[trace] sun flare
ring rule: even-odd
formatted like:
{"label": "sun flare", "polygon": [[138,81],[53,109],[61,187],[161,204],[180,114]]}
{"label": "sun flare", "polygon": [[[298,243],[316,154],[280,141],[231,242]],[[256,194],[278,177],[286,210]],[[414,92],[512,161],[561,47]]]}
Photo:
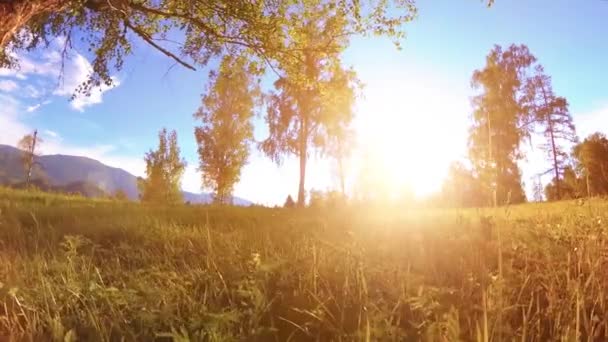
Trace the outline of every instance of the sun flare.
{"label": "sun flare", "polygon": [[376,181],[376,186],[381,186],[392,197],[403,195],[404,191],[413,193],[417,197],[428,196],[440,189],[450,163],[461,156],[465,139],[466,111],[458,111],[458,102],[451,101],[437,84],[431,84],[426,87],[414,87],[409,84],[395,84],[386,80],[382,86],[367,89],[366,96],[359,106],[360,113],[356,128],[359,145],[360,164],[372,164],[364,166],[371,171]]}

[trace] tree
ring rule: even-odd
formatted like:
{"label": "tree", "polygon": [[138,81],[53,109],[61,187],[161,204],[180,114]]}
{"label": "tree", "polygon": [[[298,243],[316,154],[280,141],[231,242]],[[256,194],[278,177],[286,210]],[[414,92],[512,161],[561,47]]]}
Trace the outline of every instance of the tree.
{"label": "tree", "polygon": [[198,144],[198,149],[203,186],[211,188],[214,193],[214,200],[219,203],[227,203],[231,201],[233,188],[239,179],[242,167],[246,164],[249,153],[249,145],[253,138],[253,126],[251,122],[254,112],[254,106],[259,102],[260,94],[259,84],[254,80],[252,75],[249,71],[247,60],[243,57],[226,56],[221,63],[219,74],[211,73],[209,91],[203,97],[201,106],[193,117],[202,120],[203,125],[195,128],[195,137]]}
{"label": "tree", "polygon": [[35,158],[37,157],[39,147],[43,140],[38,136],[37,129],[33,133],[23,136],[18,143],[18,147],[22,152],[21,159],[25,173],[25,184],[26,188],[29,187],[31,181],[33,169],[36,164]]}
{"label": "tree", "polygon": [[315,16],[315,8],[320,4],[331,6],[333,10],[324,13],[329,21],[330,15],[345,23],[334,37],[342,37],[357,34],[377,34],[393,38],[397,44],[404,36],[403,24],[417,15],[414,0],[369,0],[364,3],[358,0],[331,1],[327,0],[304,0],[286,1],[264,0],[196,0],[4,0],[0,5],[0,67],[18,67],[19,51],[28,51],[47,44],[55,37],[65,37],[63,52],[80,47],[89,51],[94,55],[92,73],[87,81],[76,91],[87,94],[95,85],[112,83],[111,73],[122,69],[126,57],[132,53],[136,42],[142,42],[185,67],[195,69],[194,65],[204,65],[214,56],[227,52],[234,55],[246,54],[268,62],[292,58],[293,46],[289,43],[290,33],[294,32],[294,16]]}
{"label": "tree", "polygon": [[473,124],[469,132],[469,155],[476,173],[484,185],[486,195],[495,207],[499,203],[515,203],[524,201],[525,197],[521,182],[521,177],[517,162],[523,155],[520,149],[520,144],[524,138],[529,137],[533,122],[528,84],[530,71],[536,60],[525,45],[512,45],[504,51],[500,46],[495,46],[486,58],[486,65],[483,69],[475,71],[472,78],[472,88],[482,90],[473,100]]}
{"label": "tree", "polygon": [[573,151],[573,156],[576,162],[579,171],[585,183],[586,192],[587,196],[591,196],[604,195],[608,194],[608,138],[603,134],[598,132],[591,135],[582,142],[574,146]]}
{"label": "tree", "polygon": [[568,109],[568,103],[566,99],[562,97],[558,97],[554,94],[551,83],[551,78],[546,75],[541,65],[536,67],[536,75],[532,77],[528,85],[532,100],[531,102],[535,117],[535,121],[542,126],[545,142],[540,147],[546,151],[551,163],[554,175],[554,191],[555,199],[560,199],[562,194],[561,174],[564,168],[568,158],[568,154],[563,150],[562,143],[567,142],[574,143],[577,139],[573,120]]}
{"label": "tree", "polygon": [[181,178],[185,170],[186,164],[185,160],[180,158],[180,150],[177,143],[177,133],[174,131],[168,133],[164,127],[159,133],[159,143],[157,151],[150,150],[144,157],[146,164],[146,179],[138,179],[138,185],[140,192],[140,198],[142,202],[147,202],[161,204],[175,204],[183,201],[180,186]]}
{"label": "tree", "polygon": [[261,143],[261,149],[276,162],[280,164],[285,154],[292,154],[299,158],[300,173],[297,205],[305,206],[305,178],[308,155],[313,149],[322,153],[328,152],[329,140],[336,135],[336,127],[346,127],[353,117],[352,104],[354,103],[356,80],[355,73],[342,67],[339,53],[344,49],[347,42],[346,38],[336,38],[346,25],[344,17],[331,15],[336,11],[332,4],[323,2],[314,8],[310,8],[311,12],[292,19],[297,25],[291,33],[289,49],[297,52],[298,58],[283,61],[279,65],[280,76],[274,85],[276,90],[268,96],[266,121],[269,127],[269,136]]}
{"label": "tree", "polygon": [[288,195],[284,204],[284,208],[291,208],[295,207],[295,203],[291,196],[292,195]]}
{"label": "tree", "polygon": [[558,195],[555,177],[551,183],[547,184],[544,191],[548,201],[554,201],[564,199],[575,199],[584,196],[586,193],[584,181],[578,176],[572,166],[568,165],[562,169],[562,178],[559,182],[560,186],[560,191]]}

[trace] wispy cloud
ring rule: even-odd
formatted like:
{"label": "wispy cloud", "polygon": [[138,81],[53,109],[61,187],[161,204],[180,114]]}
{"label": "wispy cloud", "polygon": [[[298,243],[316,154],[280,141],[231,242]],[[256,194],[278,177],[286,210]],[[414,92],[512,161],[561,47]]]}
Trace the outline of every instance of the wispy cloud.
{"label": "wispy cloud", "polygon": [[19,86],[15,81],[11,80],[0,80],[0,91],[5,92],[12,92],[18,89],[20,87]]}
{"label": "wispy cloud", "polygon": [[50,100],[47,100],[40,103],[34,104],[26,107],[26,111],[29,113],[35,112],[37,110],[42,106],[50,103]]}
{"label": "wispy cloud", "polygon": [[26,109],[27,112],[30,113],[35,111],[41,107],[41,104],[37,104],[29,106]]}
{"label": "wispy cloud", "polygon": [[59,139],[61,138],[59,134],[57,132],[50,130],[47,129],[46,131],[45,129],[43,133],[47,136],[51,137],[55,139]]}
{"label": "wispy cloud", "polygon": [[[112,77],[113,82],[110,86],[103,84],[92,88],[90,95],[76,94],[77,87],[85,82],[94,71],[90,63],[82,54],[74,53],[62,60],[59,43],[54,43],[48,50],[27,55],[14,55],[19,61],[19,68],[13,69],[0,68],[0,91],[13,92],[17,89],[24,89],[17,94],[20,98],[28,98],[32,99],[47,98],[53,95],[70,98],[75,95],[70,104],[73,109],[83,112],[87,107],[102,103],[104,93],[120,85],[118,77]],[[39,103],[30,104],[30,111],[34,111],[40,107]]]}

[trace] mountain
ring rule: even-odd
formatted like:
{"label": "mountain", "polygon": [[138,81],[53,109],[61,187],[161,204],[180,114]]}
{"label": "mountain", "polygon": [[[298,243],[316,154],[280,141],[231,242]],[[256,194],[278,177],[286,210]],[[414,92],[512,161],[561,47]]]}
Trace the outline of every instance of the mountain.
{"label": "mountain", "polygon": [[[137,187],[137,177],[122,169],[108,166],[96,160],[84,156],[59,155],[45,155],[37,158],[37,165],[34,169],[32,178],[37,180],[36,184],[45,189],[50,189],[67,192],[78,192],[90,197],[98,197],[102,194],[113,194],[119,190],[124,191],[130,199],[139,199],[139,193]],[[6,145],[0,145],[0,184],[20,186],[23,181],[24,169],[21,162],[21,152],[17,148]],[[184,201],[192,203],[210,203],[213,195],[206,193],[199,193],[183,192]],[[234,197],[233,201],[235,205],[246,206],[253,203],[242,198]]]}

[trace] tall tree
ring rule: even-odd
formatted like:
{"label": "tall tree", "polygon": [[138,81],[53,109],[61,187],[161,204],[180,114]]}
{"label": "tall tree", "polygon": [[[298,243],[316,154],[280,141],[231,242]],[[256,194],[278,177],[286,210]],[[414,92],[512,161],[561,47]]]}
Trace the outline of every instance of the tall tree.
{"label": "tall tree", "polygon": [[159,133],[159,142],[158,149],[147,152],[144,158],[146,163],[146,179],[138,179],[138,185],[140,192],[140,198],[142,202],[147,202],[161,204],[175,204],[183,201],[180,184],[182,176],[185,170],[186,164],[185,160],[180,157],[180,150],[177,141],[177,135],[176,131],[167,132],[164,127]]}
{"label": "tall tree", "polygon": [[315,6],[306,8],[303,14],[292,18],[295,28],[290,32],[289,49],[297,52],[297,58],[283,61],[279,66],[280,77],[275,83],[275,90],[268,97],[268,108],[266,118],[269,128],[269,136],[260,145],[262,150],[277,163],[281,163],[284,154],[292,154],[299,158],[300,172],[297,205],[305,206],[305,187],[306,167],[309,153],[314,150],[327,153],[330,140],[335,132],[334,128],[347,126],[353,115],[351,107],[354,101],[356,79],[354,71],[343,68],[340,61],[340,52],[347,46],[347,38],[339,36],[346,24],[346,19],[331,2],[320,2]]}
{"label": "tall tree", "polygon": [[555,95],[551,84],[551,78],[544,71],[540,64],[536,69],[536,75],[533,76],[528,84],[529,92],[532,96],[531,103],[535,116],[535,120],[542,127],[542,131],[545,141],[540,147],[547,152],[548,159],[552,164],[554,176],[554,191],[555,199],[561,199],[561,175],[568,158],[568,154],[564,151],[563,144],[567,142],[573,143],[577,140],[575,128],[572,117],[568,108],[568,103],[566,99]]}
{"label": "tall tree", "polygon": [[65,37],[64,52],[76,48],[88,49],[94,55],[92,73],[88,81],[79,88],[79,92],[88,93],[93,86],[103,83],[112,84],[111,72],[122,70],[124,58],[134,52],[134,42],[142,42],[180,64],[191,69],[196,65],[205,65],[211,57],[228,51],[237,54],[244,53],[267,61],[282,60],[291,57],[294,46],[289,43],[289,35],[297,29],[292,17],[316,15],[311,9],[321,3],[332,6],[335,10],[324,14],[328,16],[337,16],[345,23],[335,37],[359,34],[375,34],[392,37],[398,43],[404,35],[403,24],[417,15],[414,0],[371,0],[363,2],[356,0],[333,1],[327,0],[296,0],[286,1],[264,0],[100,0],[5,0],[0,3],[0,67],[17,67],[20,57],[17,52],[28,51],[47,44],[55,37]]}
{"label": "tall tree", "polygon": [[42,141],[42,140],[38,135],[37,129],[33,133],[23,136],[18,143],[18,148],[22,151],[21,160],[25,171],[26,187],[29,187],[32,177],[32,173],[36,162],[35,158],[36,158],[38,154],[38,150]]}
{"label": "tall tree", "polygon": [[249,155],[249,145],[253,138],[253,126],[251,122],[254,112],[254,108],[260,97],[259,83],[252,76],[247,60],[243,57],[226,56],[223,60],[218,74],[212,72],[210,76],[210,86],[208,92],[202,97],[202,105],[193,116],[202,121],[202,126],[195,127],[195,137],[198,144],[198,149],[203,186],[211,188],[214,193],[214,201],[221,203],[227,203],[231,201],[233,188],[240,178],[241,170],[246,163]]}
{"label": "tall tree", "polygon": [[603,134],[598,132],[591,135],[584,139],[584,141],[574,146],[573,151],[573,156],[577,164],[577,167],[581,174],[584,181],[587,195],[590,196],[604,195],[608,194],[608,138]]}
{"label": "tall tree", "polygon": [[529,101],[528,84],[533,65],[537,60],[524,45],[512,45],[506,50],[496,45],[486,58],[486,67],[474,72],[472,79],[472,88],[482,90],[473,100],[473,124],[469,132],[469,155],[477,175],[485,186],[485,191],[493,205],[509,202],[514,203],[524,201],[525,197],[521,181],[521,176],[517,161],[524,156],[519,147],[522,140],[530,135],[533,119]]}

